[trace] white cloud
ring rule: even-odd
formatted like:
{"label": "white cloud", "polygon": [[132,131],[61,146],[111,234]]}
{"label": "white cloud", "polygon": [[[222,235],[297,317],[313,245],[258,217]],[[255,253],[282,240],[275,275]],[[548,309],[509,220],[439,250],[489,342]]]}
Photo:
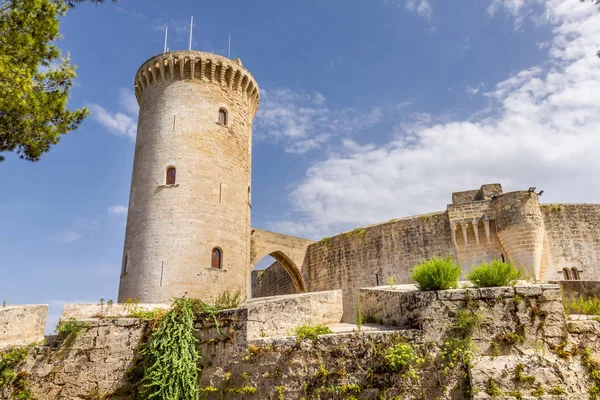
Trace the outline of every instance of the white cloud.
{"label": "white cloud", "polygon": [[137,100],[133,91],[129,89],[125,88],[119,88],[119,103],[129,115],[137,116],[139,111],[139,106]]}
{"label": "white cloud", "polygon": [[[447,120],[442,117],[423,114],[412,124],[397,124],[397,138],[382,146],[368,145],[346,142],[342,150],[313,165],[291,193],[290,199],[298,215],[293,221],[274,221],[269,225],[284,232],[316,238],[355,226],[383,221],[393,218],[444,209],[453,191],[476,189],[483,183],[501,182],[508,191],[536,186],[545,191],[544,201],[577,202],[600,202],[600,189],[595,183],[595,177],[600,175],[600,158],[596,155],[600,146],[600,74],[600,60],[594,55],[600,46],[600,14],[592,4],[559,0],[550,0],[543,3],[544,9],[527,19],[537,23],[543,19],[552,25],[554,35],[549,51],[549,59],[540,64],[514,74],[498,84],[485,95],[491,100],[491,108],[466,120]],[[519,18],[540,4],[537,0],[527,1],[494,1],[493,6],[506,8],[513,17]]]}
{"label": "white cloud", "polygon": [[466,91],[467,95],[470,97],[472,97],[478,94],[484,87],[485,86],[483,82],[480,82],[476,85],[470,86],[472,85],[467,86]]}
{"label": "white cloud", "polygon": [[129,89],[121,88],[119,91],[119,103],[123,108],[123,112],[112,112],[97,104],[93,103],[89,105],[92,114],[92,118],[98,122],[113,134],[120,136],[126,136],[135,141],[137,126],[137,117],[139,108],[133,92]]}
{"label": "white cloud", "polygon": [[430,4],[429,0],[405,0],[405,7],[409,10],[417,12],[421,16],[427,18],[431,18],[432,10],[431,4]]}
{"label": "white cloud", "polygon": [[390,3],[395,5],[398,7],[403,7],[410,11],[415,12],[420,16],[425,18],[430,19],[432,14],[432,8],[431,4],[429,0],[384,0],[384,3]]}
{"label": "white cloud", "polygon": [[114,205],[109,207],[108,212],[112,215],[123,216],[127,215],[128,209],[128,207],[123,205]]}
{"label": "white cloud", "polygon": [[261,90],[261,105],[256,118],[255,136],[258,140],[267,138],[283,143],[286,152],[299,153],[304,153],[310,150],[319,148],[333,137],[348,135],[360,130],[374,126],[381,121],[385,110],[381,107],[374,107],[366,112],[350,109],[331,111],[324,96],[317,92],[311,94],[293,91],[286,88],[279,88],[272,90]]}
{"label": "white cloud", "polygon": [[67,243],[72,243],[78,240],[82,237],[82,234],[71,230],[69,230],[60,232],[54,234],[49,237],[50,240],[55,242],[69,244]]}

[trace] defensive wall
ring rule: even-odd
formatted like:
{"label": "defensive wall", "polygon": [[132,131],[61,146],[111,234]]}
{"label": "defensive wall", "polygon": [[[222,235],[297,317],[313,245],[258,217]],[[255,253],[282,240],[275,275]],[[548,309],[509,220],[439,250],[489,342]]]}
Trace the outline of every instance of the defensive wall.
{"label": "defensive wall", "polygon": [[[349,327],[337,323],[342,314],[340,291],[302,294],[250,301],[242,307],[219,312],[215,319],[200,315],[195,316],[195,335],[198,341],[201,399],[265,398],[272,399],[372,399],[376,398],[431,399],[473,399],[514,398],[517,392],[523,399],[588,399],[594,381],[581,352],[584,347],[594,356],[600,352],[600,325],[598,321],[565,315],[559,286],[547,284],[527,284],[510,287],[423,292],[401,285],[359,289],[362,314],[371,323]],[[30,387],[36,399],[130,399],[136,396],[136,375],[131,373],[139,356],[139,347],[151,337],[150,322],[136,318],[99,315],[75,321],[85,327],[73,338],[48,337],[47,343],[29,347],[26,359],[14,371],[31,381]],[[301,341],[289,332],[301,324],[323,323],[332,327],[333,333]],[[392,348],[402,348],[404,356],[412,360],[412,372],[396,369],[387,356]],[[469,362],[463,365],[460,350],[463,344],[474,353]],[[10,399],[12,387],[0,387],[0,399]],[[464,323],[465,314],[475,322],[468,328]],[[85,315],[96,310],[79,308],[77,312]]]}
{"label": "defensive wall", "polygon": [[0,308],[0,349],[11,346],[26,344],[43,340],[48,311],[48,305],[5,305]]}
{"label": "defensive wall", "polygon": [[[544,281],[555,281],[575,279],[594,280],[600,272],[600,205],[580,204],[558,204],[540,205],[535,190],[504,193],[500,184],[488,184],[477,190],[452,193],[452,202],[445,211],[398,219],[357,229],[321,240],[309,246],[301,271],[309,291],[342,289],[345,302],[345,320],[354,319],[354,305],[358,288],[387,283],[390,278],[397,284],[410,283],[409,273],[412,267],[422,261],[432,257],[450,255],[461,264],[464,276],[473,266],[499,258],[512,262],[524,272],[524,276]],[[283,276],[285,272],[276,262],[252,281],[258,285],[253,291],[255,297],[293,292]]]}

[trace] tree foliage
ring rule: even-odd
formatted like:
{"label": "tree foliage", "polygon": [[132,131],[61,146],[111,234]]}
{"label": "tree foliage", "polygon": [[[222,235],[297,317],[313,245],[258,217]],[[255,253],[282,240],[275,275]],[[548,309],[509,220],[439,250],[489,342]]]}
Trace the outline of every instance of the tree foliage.
{"label": "tree foliage", "polygon": [[[61,136],[77,128],[88,113],[88,109],[82,108],[72,111],[67,109],[70,88],[76,75],[74,66],[70,64],[68,56],[64,57],[54,43],[59,37],[59,17],[64,15],[69,8],[85,0],[0,0],[0,153],[14,150],[22,159],[36,161],[54,145],[58,143]],[[100,3],[104,0],[86,0],[91,3]],[[0,154],[0,162],[4,159]]]}

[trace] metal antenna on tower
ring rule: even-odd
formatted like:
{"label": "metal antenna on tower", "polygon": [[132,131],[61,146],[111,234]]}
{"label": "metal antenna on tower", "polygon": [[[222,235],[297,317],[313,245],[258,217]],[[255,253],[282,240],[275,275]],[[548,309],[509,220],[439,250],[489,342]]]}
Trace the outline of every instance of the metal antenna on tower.
{"label": "metal antenna on tower", "polygon": [[165,54],[168,51],[167,48],[168,29],[168,26],[166,26],[165,33],[164,51]]}
{"label": "metal antenna on tower", "polygon": [[193,15],[191,16],[190,29],[189,47],[189,50],[193,49],[192,48],[192,40],[193,22]]}
{"label": "metal antenna on tower", "polygon": [[228,50],[228,58],[232,58],[230,57],[231,53],[231,33],[229,33]]}

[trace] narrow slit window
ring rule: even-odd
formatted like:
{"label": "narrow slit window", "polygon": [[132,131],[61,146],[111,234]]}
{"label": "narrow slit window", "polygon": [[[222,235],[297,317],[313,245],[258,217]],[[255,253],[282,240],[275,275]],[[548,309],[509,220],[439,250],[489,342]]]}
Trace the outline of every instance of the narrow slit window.
{"label": "narrow slit window", "polygon": [[169,167],[167,170],[166,180],[166,184],[168,185],[172,185],[175,184],[176,180],[176,168],[174,167]]}
{"label": "narrow slit window", "polygon": [[564,280],[571,280],[569,269],[565,268],[563,270],[563,274]]}
{"label": "narrow slit window", "polygon": [[222,269],[222,251],[218,248],[214,248],[212,251],[212,258],[211,267],[217,269]]}
{"label": "narrow slit window", "polygon": [[122,264],[122,268],[121,275],[125,275],[128,271],[128,256],[126,253],[123,258]]}
{"label": "narrow slit window", "polygon": [[228,121],[228,117],[227,112],[225,109],[220,109],[219,111],[218,122],[223,125],[227,125]]}

